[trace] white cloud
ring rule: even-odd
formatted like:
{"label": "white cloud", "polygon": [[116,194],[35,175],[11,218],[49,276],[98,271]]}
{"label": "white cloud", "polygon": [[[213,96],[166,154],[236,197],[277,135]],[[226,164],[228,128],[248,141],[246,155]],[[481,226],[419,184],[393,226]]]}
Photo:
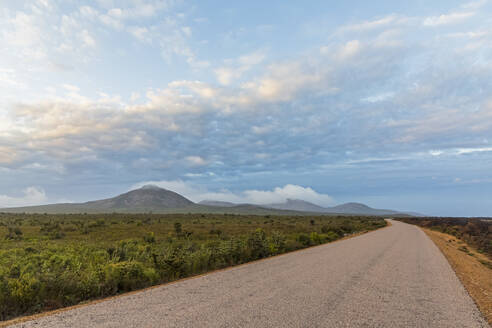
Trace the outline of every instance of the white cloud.
{"label": "white cloud", "polygon": [[192,31],[190,27],[189,26],[185,26],[181,28],[181,30],[185,35],[185,36],[189,38],[190,37],[192,36]]}
{"label": "white cloud", "polygon": [[71,92],[78,93],[80,90],[80,88],[74,85],[68,84],[62,84],[62,87],[68,91]]}
{"label": "white cloud", "polygon": [[488,152],[492,152],[492,147],[475,147],[471,148],[455,148],[439,150],[433,150],[429,151],[429,154],[433,156],[449,155],[453,156],[466,154],[477,153]]}
{"label": "white cloud", "polygon": [[328,205],[333,203],[333,199],[328,195],[319,193],[309,187],[304,187],[297,185],[288,184],[283,187],[277,187],[270,191],[256,190],[247,190],[243,192],[244,196],[253,203],[260,204],[266,204],[270,203],[283,202],[288,199],[299,199],[312,202],[321,205]]}
{"label": "white cloud", "polygon": [[119,20],[107,15],[100,15],[99,18],[103,24],[104,24],[116,30],[121,30],[124,26],[124,24]]}
{"label": "white cloud", "polygon": [[460,148],[456,150],[457,154],[461,155],[462,154],[466,154],[478,152],[492,152],[492,147],[483,147],[479,148]]}
{"label": "white cloud", "polygon": [[266,125],[262,126],[253,126],[251,129],[252,132],[259,135],[264,134],[270,132],[273,128],[273,126],[271,125]]}
{"label": "white cloud", "polygon": [[364,102],[375,103],[384,101],[389,99],[393,97],[395,93],[391,92],[386,92],[384,93],[383,93],[371,96],[361,99]]}
{"label": "white cloud", "polygon": [[38,205],[46,203],[48,199],[47,198],[44,190],[40,188],[34,187],[29,187],[23,190],[24,196],[16,197],[5,195],[0,195],[0,208],[4,207],[17,207],[34,205]]}
{"label": "white cloud", "polygon": [[352,57],[358,53],[361,49],[361,42],[358,40],[351,40],[353,41],[349,41],[339,49],[338,56],[339,58],[343,60],[348,59]]}
{"label": "white cloud", "polygon": [[97,17],[99,13],[98,12],[97,10],[89,6],[83,6],[79,8],[81,15],[87,18],[93,19]]}
{"label": "white cloud", "polygon": [[201,157],[199,156],[189,156],[185,159],[193,166],[203,166],[207,164],[207,161]]}
{"label": "white cloud", "polygon": [[142,27],[134,26],[136,27],[131,27],[130,26],[129,31],[134,37],[143,42],[147,42],[150,43],[152,39],[151,38],[149,35],[149,31],[146,27]]}
{"label": "white cloud", "polygon": [[328,68],[318,67],[310,63],[306,63],[302,60],[294,60],[283,63],[279,63],[269,66],[264,75],[259,78],[243,84],[242,87],[243,93],[235,97],[229,99],[229,101],[233,101],[235,105],[242,104],[246,106],[254,104],[264,103],[285,102],[293,99],[301,92],[307,90],[315,91],[316,89],[331,90],[321,81],[326,77]]}
{"label": "white cloud", "polygon": [[9,24],[10,30],[6,30],[2,31],[3,37],[7,45],[11,45],[23,47],[30,47],[39,44],[42,39],[42,33],[37,23],[36,19],[34,15],[29,15],[23,12],[17,12],[14,17],[10,18],[8,22]]}
{"label": "white cloud", "polygon": [[82,30],[79,35],[84,45],[88,47],[93,47],[96,45],[96,41],[95,40],[90,34],[87,30]]}
{"label": "white cloud", "polygon": [[329,206],[334,204],[333,198],[328,195],[316,192],[313,188],[290,184],[280,187],[276,187],[271,190],[247,190],[239,192],[234,192],[227,190],[211,191],[204,187],[186,181],[178,180],[173,181],[147,181],[136,184],[130,189],[138,188],[148,184],[153,184],[178,193],[196,202],[203,200],[209,200],[224,201],[236,203],[249,203],[263,205],[261,204],[280,203],[284,202],[288,199],[298,199],[311,202],[323,206]]}
{"label": "white cloud", "polygon": [[134,102],[138,100],[141,96],[140,93],[136,92],[132,92],[130,97],[130,101]]}
{"label": "white cloud", "polygon": [[434,16],[426,18],[423,22],[424,27],[425,26],[436,26],[452,24],[459,23],[468,19],[475,15],[475,13],[473,12],[457,12],[455,13],[445,14],[438,16]]}
{"label": "white cloud", "polygon": [[444,152],[441,150],[433,150],[429,151],[429,154],[433,156],[439,156],[443,154]]}
{"label": "white cloud", "polygon": [[259,65],[265,58],[265,54],[261,51],[257,51],[252,53],[241,56],[235,60],[228,60],[228,66],[219,67],[215,71],[216,76],[219,83],[226,86],[229,85],[236,80],[240,79],[243,74],[250,70],[257,65]]}
{"label": "white cloud", "polygon": [[468,2],[462,5],[462,8],[475,10],[480,8],[487,4],[490,1],[486,0],[477,0],[479,1],[474,1]]}
{"label": "white cloud", "polygon": [[391,24],[396,22],[398,17],[395,15],[390,15],[385,17],[378,19],[370,21],[366,21],[361,23],[353,24],[344,26],[341,30],[356,31],[363,31],[372,30],[378,28],[385,27]]}

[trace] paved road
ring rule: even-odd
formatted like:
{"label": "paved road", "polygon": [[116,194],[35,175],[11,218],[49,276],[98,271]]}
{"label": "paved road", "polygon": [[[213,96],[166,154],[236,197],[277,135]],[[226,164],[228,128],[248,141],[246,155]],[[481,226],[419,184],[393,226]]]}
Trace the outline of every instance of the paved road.
{"label": "paved road", "polygon": [[427,236],[416,227],[393,221],[393,226],[354,238],[293,253],[176,283],[41,318],[18,325],[25,327],[372,327],[489,327],[441,253]]}

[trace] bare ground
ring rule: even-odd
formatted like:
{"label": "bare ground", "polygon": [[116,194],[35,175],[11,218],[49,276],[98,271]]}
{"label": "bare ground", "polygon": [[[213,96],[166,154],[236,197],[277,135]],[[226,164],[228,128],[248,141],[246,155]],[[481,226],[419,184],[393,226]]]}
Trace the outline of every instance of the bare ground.
{"label": "bare ground", "polygon": [[465,243],[453,236],[428,229],[423,229],[426,233],[435,243],[446,257],[459,278],[482,312],[492,326],[492,262],[485,255],[481,254]]}

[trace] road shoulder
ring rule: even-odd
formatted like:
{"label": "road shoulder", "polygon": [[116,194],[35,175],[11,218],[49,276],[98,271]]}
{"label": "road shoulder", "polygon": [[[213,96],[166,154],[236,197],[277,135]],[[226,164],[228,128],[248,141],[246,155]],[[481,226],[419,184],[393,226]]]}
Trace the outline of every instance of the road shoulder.
{"label": "road shoulder", "polygon": [[445,256],[458,277],[465,287],[490,325],[492,325],[492,262],[485,255],[481,254],[464,242],[451,235],[423,228],[422,229],[438,247]]}

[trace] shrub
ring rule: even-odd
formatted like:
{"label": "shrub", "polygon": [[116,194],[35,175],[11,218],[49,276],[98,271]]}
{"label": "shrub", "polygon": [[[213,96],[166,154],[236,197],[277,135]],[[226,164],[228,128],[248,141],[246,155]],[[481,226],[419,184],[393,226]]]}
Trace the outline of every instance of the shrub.
{"label": "shrub", "polygon": [[310,238],[309,238],[312,245],[318,245],[322,243],[322,239],[320,235],[316,232],[312,232],[310,235]]}
{"label": "shrub", "polygon": [[10,240],[22,240],[23,238],[23,234],[20,228],[18,227],[8,227],[8,232],[6,236],[5,235],[5,239]]}
{"label": "shrub", "polygon": [[254,260],[262,258],[269,256],[269,250],[265,230],[259,228],[249,235],[247,242],[248,247],[250,254],[250,258]]}
{"label": "shrub", "polygon": [[143,239],[145,242],[150,243],[155,243],[156,239],[155,241],[155,236],[154,232],[150,232],[144,236]]}
{"label": "shrub", "polygon": [[176,235],[180,235],[182,231],[182,226],[180,222],[176,222],[175,224],[174,222],[174,228]]}
{"label": "shrub", "polygon": [[281,233],[275,230],[269,240],[269,250],[270,254],[277,254],[285,252],[286,246],[286,237]]}
{"label": "shrub", "polygon": [[[29,225],[29,240],[0,243],[0,320],[5,320],[14,316],[75,304],[88,299],[107,296],[220,268],[303,248],[339,238],[338,232],[343,235],[342,227],[348,225],[356,231],[372,228],[374,222],[385,224],[381,219],[368,219],[364,224],[362,220],[341,218],[320,217],[316,219],[321,231],[312,232],[311,217],[285,217],[264,218],[260,216],[176,214],[171,215],[143,214],[109,214],[105,216],[87,214],[59,215],[21,215],[0,213],[0,222],[6,231],[16,238],[23,235],[20,227]],[[106,225],[104,229],[99,229],[94,238],[82,237],[105,222],[122,223]],[[259,229],[251,230],[251,224],[259,225],[275,223],[275,231]],[[193,233],[182,228],[188,222],[196,222]],[[136,228],[134,223],[143,221],[153,228]],[[61,238],[66,231],[71,231],[63,240],[52,241],[51,238]],[[132,240],[121,236],[136,235],[143,236]],[[471,234],[476,227],[471,225],[464,234]],[[221,230],[215,227],[221,223]],[[214,227],[211,231],[205,227]]]}
{"label": "shrub", "polygon": [[310,237],[306,234],[305,233],[301,233],[297,238],[298,241],[304,246],[309,246],[311,245],[311,241]]}
{"label": "shrub", "polygon": [[131,261],[124,261],[122,262],[108,264],[105,269],[105,289],[111,294],[127,291],[130,291],[140,287],[146,286],[148,283],[152,283],[155,275],[149,271],[145,272],[146,271],[142,263]]}

